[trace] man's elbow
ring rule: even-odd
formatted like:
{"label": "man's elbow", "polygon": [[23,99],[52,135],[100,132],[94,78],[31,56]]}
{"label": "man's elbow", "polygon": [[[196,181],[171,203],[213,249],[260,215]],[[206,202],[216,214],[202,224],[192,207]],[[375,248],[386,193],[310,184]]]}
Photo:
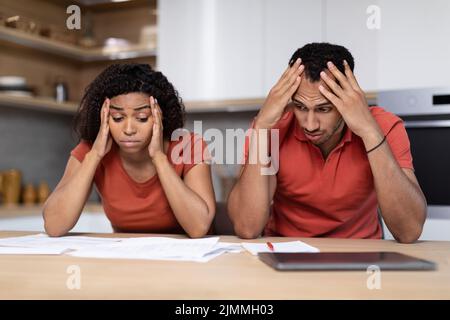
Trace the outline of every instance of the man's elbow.
{"label": "man's elbow", "polygon": [[420,237],[422,233],[423,228],[423,224],[418,224],[416,227],[404,233],[397,236],[396,239],[399,243],[406,244],[410,244],[416,242]]}
{"label": "man's elbow", "polygon": [[259,237],[261,233],[261,230],[255,226],[244,225],[240,224],[235,224],[234,227],[234,231],[236,235],[240,238],[245,239],[255,239]]}

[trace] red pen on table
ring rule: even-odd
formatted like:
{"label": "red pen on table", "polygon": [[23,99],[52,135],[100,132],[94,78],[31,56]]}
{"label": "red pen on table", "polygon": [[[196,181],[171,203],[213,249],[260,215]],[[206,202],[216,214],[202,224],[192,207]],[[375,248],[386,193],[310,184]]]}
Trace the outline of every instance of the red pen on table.
{"label": "red pen on table", "polygon": [[266,242],[267,245],[270,251],[274,251],[274,248],[272,243],[270,242]]}

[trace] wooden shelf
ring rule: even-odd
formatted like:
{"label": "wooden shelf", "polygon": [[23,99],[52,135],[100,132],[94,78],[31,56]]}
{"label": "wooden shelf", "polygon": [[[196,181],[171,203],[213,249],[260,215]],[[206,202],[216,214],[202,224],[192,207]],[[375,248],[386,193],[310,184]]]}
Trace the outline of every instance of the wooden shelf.
{"label": "wooden shelf", "polygon": [[30,34],[10,28],[0,26],[0,40],[1,40],[28,48],[36,49],[63,57],[83,62],[102,61],[127,59],[156,56],[156,50],[145,47],[141,45],[130,45],[129,47],[117,49],[107,48],[97,48],[87,49],[75,45],[67,44],[42,37]]}
{"label": "wooden shelf", "polygon": [[69,102],[59,103],[54,100],[50,98],[40,97],[22,97],[5,94],[0,93],[0,106],[13,107],[44,111],[58,113],[71,114],[75,114],[78,108],[78,104],[74,102]]}

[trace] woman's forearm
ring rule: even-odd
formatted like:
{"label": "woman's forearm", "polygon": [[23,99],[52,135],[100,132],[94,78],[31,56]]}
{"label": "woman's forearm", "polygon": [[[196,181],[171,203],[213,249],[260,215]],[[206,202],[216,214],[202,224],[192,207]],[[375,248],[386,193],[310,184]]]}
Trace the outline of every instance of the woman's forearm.
{"label": "woman's forearm", "polygon": [[44,206],[43,213],[45,224],[45,231],[51,236],[60,236],[65,234],[73,228],[78,220],[90,191],[95,173],[97,167],[101,159],[93,153],[88,152],[83,161],[73,174],[69,177],[67,181],[62,181],[48,198]]}
{"label": "woman's forearm", "polygon": [[156,157],[154,157],[153,162],[156,168],[159,180],[164,190],[166,196],[177,220],[189,236],[194,238],[201,237],[207,234],[212,221],[213,214],[209,209],[207,203],[195,192],[186,185],[179,175],[178,176],[168,160],[166,154],[161,154]]}

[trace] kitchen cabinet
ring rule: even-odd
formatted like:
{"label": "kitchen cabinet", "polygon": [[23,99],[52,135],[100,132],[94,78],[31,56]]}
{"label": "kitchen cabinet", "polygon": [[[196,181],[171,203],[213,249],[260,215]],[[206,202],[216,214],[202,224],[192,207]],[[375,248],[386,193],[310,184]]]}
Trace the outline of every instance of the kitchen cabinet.
{"label": "kitchen cabinet", "polygon": [[174,0],[158,2],[159,19],[158,24],[159,31],[158,44],[158,69],[164,72],[186,101],[219,100],[250,98],[258,98],[262,97],[263,71],[263,21],[264,1],[256,0],[230,0],[226,1],[208,0]]}
{"label": "kitchen cabinet", "polygon": [[[155,46],[157,41],[151,41],[156,35],[156,0],[149,1],[135,0],[128,2],[83,6],[80,1],[59,1],[49,0],[41,1],[20,0],[14,1],[0,0],[0,75],[13,75],[26,78],[28,85],[34,88],[35,97],[15,100],[13,104],[28,107],[36,106],[38,110],[74,113],[74,103],[61,104],[60,111],[55,104],[50,102],[47,109],[45,100],[50,100],[54,95],[54,84],[59,77],[69,86],[69,101],[79,102],[86,86],[105,68],[116,61],[148,63],[152,66],[156,65],[157,52]],[[67,30],[66,20],[69,16],[65,9],[73,3],[81,7],[81,30]],[[0,105],[7,106],[10,101],[4,97],[0,97]],[[126,43],[121,45],[105,45],[111,41]],[[91,39],[91,46],[86,45],[86,38]],[[123,27],[126,22],[127,28]]]}

